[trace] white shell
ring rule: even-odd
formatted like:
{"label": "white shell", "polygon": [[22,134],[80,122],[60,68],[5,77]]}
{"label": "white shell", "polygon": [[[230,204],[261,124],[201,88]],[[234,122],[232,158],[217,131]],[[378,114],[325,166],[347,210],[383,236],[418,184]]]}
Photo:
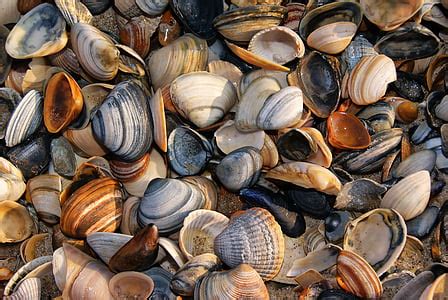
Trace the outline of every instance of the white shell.
{"label": "white shell", "polygon": [[216,144],[220,150],[225,154],[227,154],[239,148],[246,146],[251,146],[260,150],[262,150],[265,143],[265,132],[261,130],[252,132],[242,132],[237,129],[233,120],[229,120],[218,129],[215,131],[214,136]]}
{"label": "white shell", "polygon": [[325,53],[332,54],[337,54],[343,51],[350,43],[352,39],[356,33],[358,26],[352,22],[338,22],[332,23],[322,26],[311,32],[307,38],[307,43],[310,47]]}

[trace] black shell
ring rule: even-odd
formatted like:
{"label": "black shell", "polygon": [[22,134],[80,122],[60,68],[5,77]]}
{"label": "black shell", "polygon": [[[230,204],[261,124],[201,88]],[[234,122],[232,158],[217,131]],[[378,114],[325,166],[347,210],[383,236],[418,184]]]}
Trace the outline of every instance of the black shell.
{"label": "black shell", "polygon": [[435,111],[436,107],[440,104],[445,95],[445,93],[440,91],[434,91],[429,94],[426,100],[427,104],[425,113],[427,121],[430,126],[434,128],[438,128],[442,126],[445,122],[437,117]]}
{"label": "black shell", "polygon": [[424,81],[420,76],[400,71],[397,71],[397,80],[392,83],[391,85],[398,94],[402,97],[409,100],[417,102],[421,102],[424,100],[425,94]]}
{"label": "black shell", "polygon": [[81,1],[89,10],[93,15],[97,15],[102,13],[106,11],[112,4],[112,0],[81,0]]}
{"label": "black shell", "polygon": [[333,211],[325,220],[325,235],[329,242],[337,242],[341,240],[344,236],[347,223],[352,220],[351,214],[346,211]]}
{"label": "black shell", "polygon": [[296,187],[284,191],[287,196],[292,210],[297,211],[302,211],[306,213],[315,218],[321,219],[325,219],[330,213],[332,209],[331,202],[334,202],[334,197],[317,191],[313,189],[309,189]]}
{"label": "black shell", "polygon": [[10,88],[0,88],[0,139],[3,139],[5,136],[7,126],[10,119],[17,105],[18,105],[22,98],[19,93],[14,90]]}
{"label": "black shell", "polygon": [[10,31],[4,26],[0,24],[0,84],[3,84],[6,78],[9,73],[12,63],[12,59],[7,53],[5,49],[6,40],[8,36]]}
{"label": "black shell", "polygon": [[287,159],[299,161],[304,160],[310,155],[317,151],[317,146],[312,139],[308,134],[298,129],[292,129],[280,137],[277,142],[277,147],[280,154]]}
{"label": "black shell", "polygon": [[321,300],[354,300],[361,299],[356,296],[342,290],[336,289],[328,289],[330,290],[326,290],[319,294],[318,298],[316,299]]}
{"label": "black shell", "polygon": [[423,238],[427,236],[431,232],[435,225],[437,221],[439,212],[440,211],[439,207],[435,206],[428,206],[422,214],[407,222],[406,223],[407,230],[407,234],[414,236],[418,238]]}

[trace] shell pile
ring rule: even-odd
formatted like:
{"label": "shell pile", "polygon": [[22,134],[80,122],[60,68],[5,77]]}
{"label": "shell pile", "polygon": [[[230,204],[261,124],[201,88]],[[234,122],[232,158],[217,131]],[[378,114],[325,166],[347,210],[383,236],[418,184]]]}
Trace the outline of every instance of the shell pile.
{"label": "shell pile", "polygon": [[448,0],[299,0],[0,0],[0,283],[3,299],[89,299],[324,299],[448,299],[448,92]]}

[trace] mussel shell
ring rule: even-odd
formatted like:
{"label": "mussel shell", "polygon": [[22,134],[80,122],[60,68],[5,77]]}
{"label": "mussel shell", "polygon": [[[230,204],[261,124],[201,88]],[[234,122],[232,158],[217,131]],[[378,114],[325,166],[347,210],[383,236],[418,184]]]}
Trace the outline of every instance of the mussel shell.
{"label": "mussel shell", "polygon": [[62,176],[69,177],[74,176],[76,168],[77,167],[75,154],[71,145],[66,138],[62,137],[52,140],[51,145],[51,154],[53,165],[55,172]]}
{"label": "mussel shell", "polygon": [[297,212],[303,212],[315,218],[321,219],[325,219],[330,213],[332,209],[332,202],[334,202],[334,197],[321,192],[319,192],[313,189],[309,189],[296,187],[288,189],[284,191],[287,196],[289,201],[290,209]]}
{"label": "mussel shell", "polygon": [[413,60],[432,56],[438,52],[440,45],[440,41],[438,37],[428,29],[421,25],[413,23],[409,23],[386,35],[375,44],[375,50],[389,57],[394,60]]}
{"label": "mussel shell", "polygon": [[51,159],[50,154],[50,136],[43,134],[37,136],[33,136],[29,139],[21,144],[14,147],[6,154],[7,158],[17,167],[21,170],[23,174],[26,178],[30,178],[35,176],[41,173],[46,170]]}
{"label": "mussel shell", "polygon": [[304,103],[317,117],[325,118],[329,116],[331,112],[336,110],[341,95],[339,70],[334,58],[314,51],[304,57],[301,61],[297,70],[296,70],[300,86],[304,94]]}
{"label": "mussel shell", "polygon": [[338,195],[336,199],[335,208],[339,209],[343,209],[353,211],[366,212],[379,207],[381,200],[381,196],[388,190],[385,186],[378,183],[370,179],[366,178],[362,178],[346,183]]}
{"label": "mussel shell", "polygon": [[81,1],[89,10],[93,15],[97,15],[102,13],[106,11],[112,5],[112,1],[110,0],[81,0]]}
{"label": "mussel shell", "polygon": [[176,173],[182,176],[195,175],[202,172],[211,158],[213,150],[207,139],[192,129],[185,127],[179,127],[172,131],[168,139],[168,149],[167,153],[169,164]]}
{"label": "mussel shell", "polygon": [[109,94],[94,116],[92,121],[93,131],[96,138],[108,149],[119,158],[126,161],[131,161],[136,160],[143,156],[150,148],[153,140],[153,126],[146,94],[137,81],[130,80],[120,82]]}
{"label": "mussel shell", "polygon": [[426,105],[426,109],[425,113],[428,124],[429,125],[434,128],[438,128],[442,126],[444,122],[440,119],[437,117],[436,112],[437,107],[442,104],[444,97],[445,99],[445,93],[441,91],[433,91],[427,96],[426,100],[427,104]]}
{"label": "mussel shell", "polygon": [[367,106],[357,114],[357,117],[364,120],[367,120],[372,127],[376,133],[383,130],[392,128],[394,124],[395,120],[395,111],[392,106],[388,102],[380,101],[373,104]]}
{"label": "mussel shell", "polygon": [[10,32],[5,26],[1,25],[0,26],[0,84],[3,84],[6,79],[11,68],[12,63],[12,59],[11,58],[7,53],[5,49],[5,45],[7,37],[8,36]]}
{"label": "mussel shell", "polygon": [[294,212],[288,207],[288,203],[286,198],[280,194],[275,194],[264,188],[255,187],[253,188],[245,188],[239,191],[239,195],[245,202],[251,206],[266,208],[271,213],[282,228],[282,232],[290,237],[295,238],[300,236],[305,232],[306,226],[304,216],[299,212]]}
{"label": "mussel shell", "polygon": [[411,220],[406,223],[407,228],[408,232],[408,235],[414,236],[418,238],[423,238],[427,236],[431,232],[435,226],[439,216],[440,208],[434,205],[429,205],[423,213]]}
{"label": "mussel shell", "polygon": [[188,4],[183,0],[171,0],[170,3],[173,10],[180,19],[184,26],[199,37],[207,40],[211,39],[217,34],[213,26],[213,22],[214,18],[223,13],[223,1],[219,0],[187,0]]}
{"label": "mussel shell", "polygon": [[318,297],[317,300],[359,300],[360,298],[350,293],[337,289],[329,289],[321,292]]}

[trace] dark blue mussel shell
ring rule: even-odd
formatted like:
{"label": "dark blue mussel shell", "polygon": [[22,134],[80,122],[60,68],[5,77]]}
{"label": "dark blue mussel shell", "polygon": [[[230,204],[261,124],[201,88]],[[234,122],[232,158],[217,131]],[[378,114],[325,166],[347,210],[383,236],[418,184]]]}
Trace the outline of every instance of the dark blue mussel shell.
{"label": "dark blue mussel shell", "polygon": [[330,213],[332,209],[332,204],[335,198],[332,196],[317,191],[313,189],[309,189],[297,187],[296,187],[285,190],[285,193],[288,198],[292,210],[297,211],[301,211],[308,214],[313,217],[319,219],[325,219]]}

